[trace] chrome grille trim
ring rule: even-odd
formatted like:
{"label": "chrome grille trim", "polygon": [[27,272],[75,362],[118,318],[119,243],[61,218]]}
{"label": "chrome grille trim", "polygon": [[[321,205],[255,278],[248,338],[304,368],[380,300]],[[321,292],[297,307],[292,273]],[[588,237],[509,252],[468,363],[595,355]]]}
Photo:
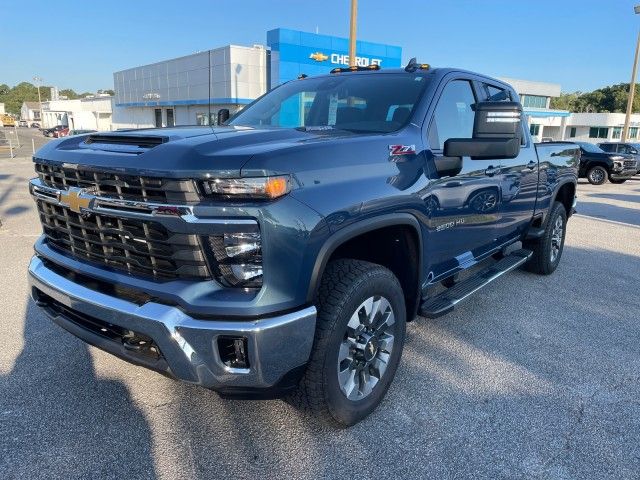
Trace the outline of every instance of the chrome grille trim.
{"label": "chrome grille trim", "polygon": [[36,161],[35,166],[36,173],[44,185],[65,191],[71,187],[89,189],[98,196],[124,200],[161,203],[195,203],[199,201],[200,197],[192,180],[151,177],[99,172],[73,164],[49,164]]}

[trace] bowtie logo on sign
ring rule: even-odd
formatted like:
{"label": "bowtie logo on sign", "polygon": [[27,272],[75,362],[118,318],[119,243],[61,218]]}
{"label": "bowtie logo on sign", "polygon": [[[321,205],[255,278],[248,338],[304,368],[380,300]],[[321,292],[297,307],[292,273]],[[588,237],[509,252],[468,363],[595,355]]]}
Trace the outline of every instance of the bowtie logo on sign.
{"label": "bowtie logo on sign", "polygon": [[323,53],[319,52],[314,52],[316,53],[312,53],[309,58],[314,60],[318,62],[322,62],[327,60],[329,57]]}
{"label": "bowtie logo on sign", "polygon": [[[323,62],[329,60],[331,64],[343,65],[348,66],[349,64],[349,56],[346,54],[331,53],[330,55],[325,54],[321,52],[315,52],[310,54],[309,58],[317,62]],[[356,66],[366,67],[372,65],[381,65],[382,59],[377,58],[361,57],[356,56]]]}

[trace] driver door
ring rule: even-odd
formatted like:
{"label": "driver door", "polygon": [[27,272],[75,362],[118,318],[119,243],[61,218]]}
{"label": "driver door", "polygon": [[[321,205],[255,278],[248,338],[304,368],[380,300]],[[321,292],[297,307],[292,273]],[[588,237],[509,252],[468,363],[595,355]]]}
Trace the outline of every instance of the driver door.
{"label": "driver door", "polygon": [[[432,179],[422,197],[426,205],[428,238],[425,244],[425,257],[430,264],[428,272],[433,274],[432,278],[473,265],[481,257],[497,247],[497,227],[501,221],[500,160],[473,160],[464,156],[461,170],[456,174],[440,178],[434,173],[429,174]],[[432,161],[442,156],[445,141],[450,138],[472,138],[475,113],[472,106],[479,100],[471,78],[451,78],[440,92],[436,107],[428,124],[427,137],[428,151]]]}

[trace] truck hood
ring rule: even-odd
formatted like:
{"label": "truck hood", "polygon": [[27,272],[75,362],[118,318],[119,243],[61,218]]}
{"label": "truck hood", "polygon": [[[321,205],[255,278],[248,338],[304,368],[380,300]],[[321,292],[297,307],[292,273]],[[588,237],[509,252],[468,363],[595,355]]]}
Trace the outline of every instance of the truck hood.
{"label": "truck hood", "polygon": [[156,129],[126,130],[68,137],[49,142],[35,154],[34,159],[47,162],[64,163],[94,167],[100,170],[126,174],[180,178],[232,177],[239,176],[242,168],[254,155],[295,148],[311,143],[332,142],[339,138],[356,136],[347,132],[332,131],[309,132],[293,129],[259,129],[244,127],[183,127]]}

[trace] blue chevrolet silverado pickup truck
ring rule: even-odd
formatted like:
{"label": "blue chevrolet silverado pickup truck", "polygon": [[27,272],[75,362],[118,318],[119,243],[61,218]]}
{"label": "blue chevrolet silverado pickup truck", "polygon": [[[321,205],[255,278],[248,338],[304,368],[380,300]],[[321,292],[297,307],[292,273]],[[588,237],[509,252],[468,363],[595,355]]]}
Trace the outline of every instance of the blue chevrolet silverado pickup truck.
{"label": "blue chevrolet silverado pickup truck", "polygon": [[388,390],[402,354],[406,323],[419,315],[433,319],[452,310],[456,304],[519,265],[539,274],[552,274],[562,255],[567,222],[575,207],[579,149],[572,143],[533,144],[523,121],[518,95],[509,84],[482,75],[456,69],[434,68],[411,61],[405,69],[381,70],[377,67],[338,69],[325,76],[301,78],[276,87],[219,126],[182,127],[97,133],[51,141],[34,155],[36,177],[29,182],[43,228],[28,269],[32,298],[57,324],[83,340],[128,361],[230,397],[271,398],[280,396],[338,426],[351,426],[372,412]]}

